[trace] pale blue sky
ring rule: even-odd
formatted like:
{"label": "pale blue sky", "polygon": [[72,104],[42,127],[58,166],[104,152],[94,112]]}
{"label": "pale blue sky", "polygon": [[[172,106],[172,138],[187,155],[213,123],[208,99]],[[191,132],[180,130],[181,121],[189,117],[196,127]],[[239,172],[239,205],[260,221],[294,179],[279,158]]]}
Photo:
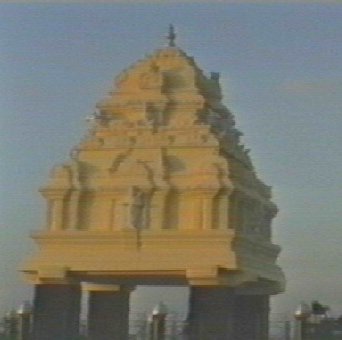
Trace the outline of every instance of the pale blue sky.
{"label": "pale blue sky", "polygon": [[44,206],[36,189],[44,183],[52,166],[67,159],[71,147],[79,142],[87,127],[84,117],[93,112],[95,104],[111,89],[113,78],[123,69],[165,43],[164,38],[169,23],[174,23],[178,33],[178,45],[195,58],[200,68],[207,72],[220,71],[227,106],[235,113],[238,128],[245,134],[244,142],[251,151],[252,159],[261,179],[273,186],[274,198],[281,211],[274,222],[274,241],[284,247],[280,259],[288,278],[288,291],[275,299],[274,312],[291,312],[300,300],[318,299],[342,314],[342,208],[342,113],[342,43],[342,6],[334,4],[211,4],[198,3],[186,4],[172,4],[82,4],[55,5],[39,4],[22,5],[0,4],[0,145],[1,149],[0,188],[0,311],[16,306],[31,291],[21,283],[16,269],[25,256],[34,250],[28,235],[29,231],[40,228],[44,217]]}

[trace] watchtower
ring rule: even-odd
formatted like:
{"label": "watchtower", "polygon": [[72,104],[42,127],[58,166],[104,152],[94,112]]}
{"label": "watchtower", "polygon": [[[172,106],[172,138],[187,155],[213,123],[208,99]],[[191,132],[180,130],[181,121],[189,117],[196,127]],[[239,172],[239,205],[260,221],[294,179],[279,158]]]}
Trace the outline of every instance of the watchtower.
{"label": "watchtower", "polygon": [[49,182],[40,190],[48,205],[46,228],[31,235],[39,247],[39,252],[23,268],[27,280],[35,285],[34,340],[71,340],[77,336],[81,287],[89,291],[89,336],[91,340],[128,339],[129,294],[136,285],[182,285],[190,287],[188,335],[191,340],[266,340],[268,331],[269,296],[284,291],[284,276],[276,261],[280,248],[271,242],[271,221],[278,211],[271,199],[271,190],[257,177],[248,153],[240,141],[241,134],[235,127],[233,115],[223,103],[218,74],[205,75],[192,58],[175,44],[175,34],[171,27],[168,45],[123,71],[116,79],[113,91],[96,105],[96,112],[90,119],[90,129],[81,143],[72,150],[70,160],[53,169]]}

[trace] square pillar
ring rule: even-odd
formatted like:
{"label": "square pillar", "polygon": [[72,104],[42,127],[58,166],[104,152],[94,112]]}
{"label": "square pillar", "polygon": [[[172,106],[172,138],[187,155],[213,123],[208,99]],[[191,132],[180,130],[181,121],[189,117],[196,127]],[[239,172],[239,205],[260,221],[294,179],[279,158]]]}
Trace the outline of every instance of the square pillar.
{"label": "square pillar", "polygon": [[259,303],[259,339],[268,339],[269,337],[269,323],[270,303],[270,297],[267,295],[260,295],[259,297],[258,295]]}
{"label": "square pillar", "polygon": [[[193,340],[235,340],[233,336],[234,306],[234,297],[233,290],[228,288],[214,287],[191,287],[190,294],[189,312],[188,319],[188,339]],[[251,339],[245,338],[244,340],[253,340]]]}
{"label": "square pillar", "polygon": [[265,295],[238,295],[235,300],[235,304],[234,323],[234,340],[244,340],[248,339],[253,340],[263,340],[268,339],[269,307],[269,296]]}
{"label": "square pillar", "polygon": [[35,286],[34,306],[32,339],[37,340],[70,340],[77,339],[79,332],[80,304],[81,294],[80,286],[75,284],[40,284]]}
{"label": "square pillar", "polygon": [[125,289],[115,285],[93,285],[88,285],[84,288],[89,291],[88,310],[88,340],[108,340],[118,339],[123,340],[129,338],[129,301],[130,289]]}
{"label": "square pillar", "polygon": [[237,295],[233,288],[217,287],[191,287],[189,309],[187,336],[191,340],[268,340],[269,307],[269,295]]}

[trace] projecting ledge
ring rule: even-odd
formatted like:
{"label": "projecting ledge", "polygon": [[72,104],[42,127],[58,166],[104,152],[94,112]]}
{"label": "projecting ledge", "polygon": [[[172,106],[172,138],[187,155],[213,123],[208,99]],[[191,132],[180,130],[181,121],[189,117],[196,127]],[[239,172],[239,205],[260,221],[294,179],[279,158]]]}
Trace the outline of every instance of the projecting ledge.
{"label": "projecting ledge", "polygon": [[252,271],[234,270],[229,270],[219,267],[206,268],[194,268],[186,270],[186,275],[187,281],[191,286],[214,287],[228,287],[236,289],[243,295],[274,295],[283,292],[285,288],[285,281],[284,276],[281,271],[278,276],[271,279],[265,278]]}
{"label": "projecting ledge", "polygon": [[24,276],[25,282],[36,285],[43,284],[61,284],[63,285],[78,284],[78,281],[68,276],[69,268],[65,266],[60,265],[56,265],[50,264],[52,265],[41,265],[38,269],[26,268],[20,270]]}
{"label": "projecting ledge", "polygon": [[238,270],[226,270],[217,266],[215,267],[200,268],[196,268],[186,269],[186,274],[187,280],[191,286],[215,286],[236,287],[241,285],[247,282],[253,282],[258,280],[257,276]]}
{"label": "projecting ledge", "polygon": [[138,234],[135,228],[128,228],[126,229],[107,231],[83,230],[69,230],[49,231],[51,230],[38,231],[31,233],[31,238],[38,244],[43,246],[51,244],[56,245],[63,245],[73,247],[77,245],[104,245],[109,244],[117,246],[136,247],[138,239],[142,248],[152,246],[164,247],[169,248],[171,244],[176,247],[181,246],[191,247],[193,245],[203,247],[214,244],[231,248],[232,242],[236,236],[235,231],[230,229],[222,230],[215,229],[203,230],[191,229],[193,230],[163,229],[159,230],[143,229]]}

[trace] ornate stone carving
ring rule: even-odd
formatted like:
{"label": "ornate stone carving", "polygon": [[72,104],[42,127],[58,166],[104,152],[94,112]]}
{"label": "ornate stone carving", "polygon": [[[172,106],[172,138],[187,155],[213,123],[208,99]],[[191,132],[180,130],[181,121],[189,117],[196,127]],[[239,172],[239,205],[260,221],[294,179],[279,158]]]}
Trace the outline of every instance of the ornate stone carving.
{"label": "ornate stone carving", "polygon": [[129,207],[130,223],[135,229],[139,229],[143,228],[146,224],[147,207],[148,205],[147,196],[142,190],[135,186],[130,187],[130,200]]}
{"label": "ornate stone carving", "polygon": [[161,87],[162,85],[162,79],[160,74],[152,71],[144,73],[140,76],[140,88],[143,89],[156,89]]}
{"label": "ornate stone carving", "polygon": [[[239,140],[241,134],[235,127],[234,117],[222,103],[218,76],[209,79],[197,66],[193,59],[174,45],[157,52],[122,72],[116,82],[117,88],[96,106],[100,113],[92,117],[92,126],[86,138],[71,155],[71,161],[54,172],[48,185],[41,191],[50,204],[50,230],[35,237],[40,246],[40,255],[24,269],[33,277],[45,263],[59,263],[68,268],[68,275],[82,280],[82,275],[93,275],[97,278],[119,280],[146,275],[151,282],[162,272],[177,280],[215,285],[248,284],[259,278],[258,284],[267,281],[277,282],[282,287],[283,275],[274,264],[278,253],[267,250],[273,247],[270,238],[270,224],[276,208],[270,201],[270,189],[256,177],[247,151]],[[190,280],[186,273],[195,267],[199,266],[196,276]],[[245,240],[252,240],[250,244],[240,246]],[[262,239],[260,233],[268,236]],[[213,274],[206,278],[208,271]]]}

